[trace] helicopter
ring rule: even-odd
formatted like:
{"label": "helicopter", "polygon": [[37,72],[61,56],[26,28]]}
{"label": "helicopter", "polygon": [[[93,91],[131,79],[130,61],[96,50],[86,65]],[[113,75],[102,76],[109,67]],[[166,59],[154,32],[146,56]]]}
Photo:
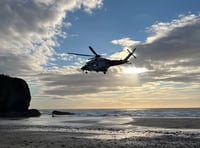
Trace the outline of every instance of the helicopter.
{"label": "helicopter", "polygon": [[131,51],[127,49],[127,50],[129,53],[124,59],[120,60],[112,60],[104,58],[100,55],[96,53],[96,52],[90,45],[89,48],[94,55],[82,54],[70,52],[67,54],[70,54],[80,56],[84,56],[93,57],[87,60],[90,60],[87,62],[86,63],[82,68],[81,66],[81,70],[85,72],[85,73],[89,73],[87,72],[90,71],[103,72],[105,75],[109,67],[114,66],[120,65],[128,63],[130,63],[129,60],[129,59],[132,55],[136,60],[136,55],[135,57],[134,53],[136,49],[137,48],[132,49]]}

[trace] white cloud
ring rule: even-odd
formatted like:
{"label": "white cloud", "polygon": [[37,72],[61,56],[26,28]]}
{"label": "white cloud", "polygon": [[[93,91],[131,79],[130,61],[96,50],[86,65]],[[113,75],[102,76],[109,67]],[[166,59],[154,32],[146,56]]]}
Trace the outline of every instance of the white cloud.
{"label": "white cloud", "polygon": [[129,54],[128,53],[127,49],[134,48],[141,43],[140,41],[136,41],[131,39],[127,37],[128,38],[117,39],[119,40],[112,40],[111,43],[114,44],[119,45],[123,47],[123,50],[120,52],[115,53],[110,57],[113,59],[120,59],[125,57]]}
{"label": "white cloud", "polygon": [[97,8],[101,8],[103,5],[103,1],[101,0],[84,0],[83,2],[82,0],[82,4],[83,6],[85,11],[89,13],[92,13],[92,9]]}
{"label": "white cloud", "polygon": [[124,47],[130,47],[135,46],[141,43],[139,42],[141,41],[136,41],[132,40],[129,38],[121,38],[123,39],[114,40],[110,42],[117,45],[120,45]]}
{"label": "white cloud", "polygon": [[67,12],[72,11],[83,8],[86,11],[91,13],[92,9],[99,8],[104,4],[101,0],[92,1],[91,3],[85,3],[88,1],[82,0],[75,0],[71,1],[67,0],[44,0],[46,1],[38,0],[32,0],[26,1],[20,0],[12,1],[2,0],[0,3],[0,53],[1,57],[0,61],[0,65],[1,73],[5,73],[11,75],[19,75],[36,74],[44,71],[45,67],[49,62],[51,60],[53,60],[52,56],[56,54],[56,52],[53,47],[60,45],[56,40],[56,36],[66,37],[67,33],[61,31],[62,27],[69,27],[73,24],[69,23],[63,23],[63,19],[67,16]]}
{"label": "white cloud", "polygon": [[192,14],[187,16],[183,15],[181,15],[180,14],[179,19],[174,19],[173,21],[169,22],[158,22],[150,27],[148,28],[147,29],[148,32],[153,33],[153,35],[147,38],[146,43],[151,43],[163,37],[165,37],[169,35],[169,33],[175,29],[176,29],[186,26],[195,24],[200,21],[199,15],[196,15]]}

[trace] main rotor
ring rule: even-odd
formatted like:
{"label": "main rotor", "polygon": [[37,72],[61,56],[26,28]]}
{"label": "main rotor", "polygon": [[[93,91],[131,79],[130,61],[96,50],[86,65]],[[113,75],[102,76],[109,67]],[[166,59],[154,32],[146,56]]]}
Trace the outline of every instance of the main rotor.
{"label": "main rotor", "polygon": [[93,57],[90,59],[98,58],[102,56],[98,54],[97,54],[94,49],[90,46],[89,47],[90,51],[94,54],[92,55],[86,54],[82,54],[70,52],[67,54],[79,55],[77,56],[82,56]]}

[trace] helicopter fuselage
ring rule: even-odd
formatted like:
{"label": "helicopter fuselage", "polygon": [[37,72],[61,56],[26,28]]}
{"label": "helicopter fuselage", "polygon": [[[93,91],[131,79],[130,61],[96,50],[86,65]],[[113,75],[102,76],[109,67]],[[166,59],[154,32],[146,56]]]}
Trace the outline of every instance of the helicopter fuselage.
{"label": "helicopter fuselage", "polygon": [[98,72],[101,71],[105,73],[106,73],[106,72],[110,65],[110,60],[103,58],[97,58],[93,59],[87,62],[86,63],[81,69],[87,73],[87,71],[94,71]]}
{"label": "helicopter fuselage", "polygon": [[82,67],[81,66],[81,70],[85,71],[87,74],[87,71],[91,71],[102,72],[105,74],[110,66],[113,66],[123,64],[128,62],[129,61],[119,60],[111,60],[104,58],[98,57],[100,58],[95,58],[89,61]]}

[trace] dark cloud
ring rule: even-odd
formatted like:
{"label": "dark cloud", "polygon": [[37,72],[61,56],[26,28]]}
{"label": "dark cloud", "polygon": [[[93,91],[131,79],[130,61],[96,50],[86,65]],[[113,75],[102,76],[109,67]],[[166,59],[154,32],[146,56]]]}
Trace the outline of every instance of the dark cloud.
{"label": "dark cloud", "polygon": [[33,72],[31,66],[26,63],[29,59],[29,57],[27,56],[22,56],[24,55],[18,56],[10,54],[8,56],[8,54],[6,55],[0,55],[0,69],[1,73],[13,75],[18,75],[19,77],[19,75],[23,76],[24,74],[27,75],[25,74],[30,74],[29,72],[31,71],[31,73]]}
{"label": "dark cloud", "polygon": [[145,67],[151,71],[144,74],[146,78],[142,77],[147,81],[161,81],[190,82],[199,82],[198,78],[200,71],[199,67],[200,63],[200,22],[199,17],[193,23],[189,23],[182,26],[176,27],[171,29],[162,37],[158,38],[152,42],[148,43],[144,43],[137,46],[138,59],[133,61],[137,67]]}
{"label": "dark cloud", "polygon": [[45,83],[44,93],[50,95],[75,95],[92,94],[99,93],[97,92],[114,91],[121,90],[122,87],[127,87],[138,86],[138,82],[137,78],[134,79],[135,76],[131,74],[132,78],[130,78],[130,75],[119,74],[117,75],[114,73],[110,72],[110,74],[105,75],[101,73],[97,74],[93,73],[87,74],[82,73],[76,74],[63,75],[51,74],[43,74],[41,77],[40,75],[41,81]]}
{"label": "dark cloud", "polygon": [[172,60],[183,59],[189,59],[194,58],[192,59],[199,58],[200,56],[200,52],[198,52],[200,49],[200,21],[198,21],[198,22],[192,25],[191,24],[187,26],[176,28],[169,32],[167,36],[160,38],[155,41],[151,43],[148,43],[138,46],[138,53],[140,58],[149,60],[158,61],[163,61],[167,62]]}

